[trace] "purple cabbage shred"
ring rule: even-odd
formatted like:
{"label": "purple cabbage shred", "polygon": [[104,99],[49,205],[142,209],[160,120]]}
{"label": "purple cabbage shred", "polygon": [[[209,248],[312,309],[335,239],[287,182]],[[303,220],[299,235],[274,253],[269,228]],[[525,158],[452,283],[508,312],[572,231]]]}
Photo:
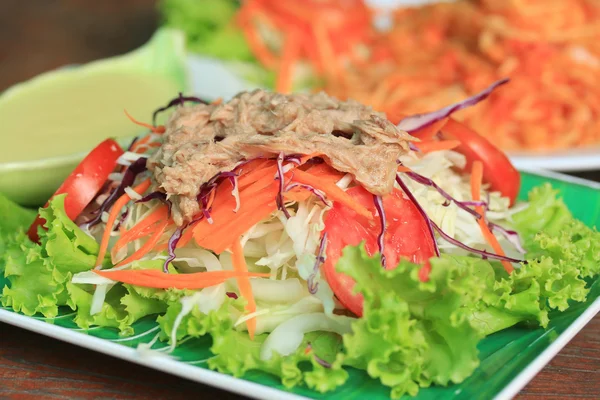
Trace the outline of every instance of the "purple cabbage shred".
{"label": "purple cabbage shred", "polygon": [[373,195],[374,204],[379,216],[381,225],[381,230],[379,234],[377,239],[379,250],[381,257],[381,263],[383,268],[386,269],[386,258],[384,253],[385,249],[385,235],[387,223],[386,218],[382,197],[377,195]]}
{"label": "purple cabbage shred", "polygon": [[[480,255],[484,259],[494,259],[502,261],[507,261],[513,263],[526,263],[526,261],[517,259],[488,252],[484,250],[479,250],[466,245],[463,243],[455,239],[446,233],[430,219],[406,185],[402,180],[398,174],[396,180],[397,182],[413,203],[417,208],[429,226],[437,256],[439,257],[440,253],[436,243],[433,232],[434,228],[443,239],[456,246],[472,253]],[[477,213],[478,218],[483,217]]]}
{"label": "purple cabbage shred", "polygon": [[166,205],[168,208],[168,215],[170,219],[172,208],[172,203],[171,201],[167,199],[167,197],[166,193],[157,191],[155,191],[138,200],[134,203],[144,203],[155,199]]}
{"label": "purple cabbage shred", "polygon": [[316,294],[318,287],[318,282],[314,282],[316,275],[319,271],[320,266],[325,260],[324,253],[327,236],[327,232],[325,232],[321,240],[313,269],[312,273],[310,275],[307,280],[308,291],[312,294]]}
{"label": "purple cabbage shred", "polygon": [[284,192],[286,192],[295,188],[299,187],[305,189],[309,191],[314,195],[322,202],[326,205],[326,206],[331,207],[331,203],[326,199],[325,194],[321,191],[309,185],[295,182],[288,184],[285,189]]}
{"label": "purple cabbage shred", "polygon": [[125,193],[125,188],[132,186],[137,176],[146,171],[146,166],[147,158],[140,157],[130,165],[124,173],[123,178],[118,187],[114,189],[97,210],[94,211],[95,217],[86,224],[88,229],[96,225],[101,221],[102,215],[105,211],[109,210],[119,197]]}
{"label": "purple cabbage shred", "polygon": [[277,158],[277,175],[276,179],[279,179],[279,186],[278,193],[276,198],[276,202],[278,209],[282,211],[287,219],[291,217],[291,216],[285,206],[283,198],[284,186],[284,174],[283,170],[284,154],[281,152]]}
{"label": "purple cabbage shred", "polygon": [[206,105],[210,104],[208,102],[200,98],[192,96],[183,96],[181,92],[180,92],[178,97],[173,99],[165,106],[158,109],[154,111],[152,116],[153,126],[156,126],[156,119],[158,114],[169,109],[174,106],[178,105],[182,105],[186,102],[190,102],[201,103]]}
{"label": "purple cabbage shred", "polygon": [[426,223],[430,236],[433,242],[434,250],[436,256],[438,257],[440,256],[440,252],[436,241],[434,232],[433,223],[407,186],[402,180],[398,174],[396,176],[396,182],[398,183],[405,193],[415,206],[424,219]]}
{"label": "purple cabbage shred", "polygon": [[410,133],[430,125],[449,116],[455,112],[475,105],[488,97],[495,89],[504,84],[508,83],[509,79],[505,78],[494,83],[487,88],[480,92],[460,102],[450,105],[439,110],[428,113],[412,115],[405,118],[398,123],[397,127],[402,130]]}

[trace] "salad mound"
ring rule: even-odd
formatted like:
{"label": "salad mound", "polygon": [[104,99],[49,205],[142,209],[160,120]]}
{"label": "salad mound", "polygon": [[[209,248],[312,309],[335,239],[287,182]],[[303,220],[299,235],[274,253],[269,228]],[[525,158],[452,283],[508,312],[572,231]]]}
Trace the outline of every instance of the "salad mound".
{"label": "salad mound", "polygon": [[[585,301],[589,280],[600,273],[600,234],[575,219],[550,185],[532,189],[527,202],[518,202],[519,175],[504,154],[450,116],[454,111],[479,103],[503,80],[474,97],[432,113],[405,117],[396,125],[362,105],[338,101],[325,95],[281,95],[262,92],[241,93],[229,102],[208,104],[197,98],[180,96],[156,112],[175,109],[165,126],[139,123],[151,131],[123,150],[109,140],[96,147],[47,203],[26,235],[27,214],[0,197],[0,206],[8,211],[0,233],[0,267],[8,281],[2,292],[1,304],[23,314],[56,317],[60,306],[76,311],[75,324],[84,329],[94,326],[114,328],[123,336],[133,335],[133,324],[143,318],[156,320],[160,330],[152,344],[158,340],[169,343],[172,351],[183,341],[209,335],[212,339],[210,368],[239,377],[256,369],[279,377],[287,388],[302,385],[320,392],[332,391],[347,382],[349,368],[359,369],[390,388],[391,398],[417,394],[419,388],[463,382],[479,365],[477,343],[486,336],[517,324],[546,327],[553,310],[564,311],[571,302]],[[393,163],[381,155],[394,154]],[[150,344],[139,349],[152,352]]]}

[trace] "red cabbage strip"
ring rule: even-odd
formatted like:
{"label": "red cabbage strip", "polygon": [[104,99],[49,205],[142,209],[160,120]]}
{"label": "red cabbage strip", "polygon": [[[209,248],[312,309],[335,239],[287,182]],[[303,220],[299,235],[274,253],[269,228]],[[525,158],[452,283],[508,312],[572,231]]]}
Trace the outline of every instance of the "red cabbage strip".
{"label": "red cabbage strip", "polygon": [[318,282],[315,283],[314,280],[319,269],[321,264],[326,260],[323,255],[327,238],[327,231],[322,236],[314,266],[312,273],[308,276],[307,283],[308,289],[311,294],[316,294],[318,287]]}
{"label": "red cabbage strip", "polygon": [[120,218],[117,224],[114,228],[113,231],[118,231],[121,226],[125,221],[129,214],[130,210],[129,208],[126,208],[124,212],[122,213]]}
{"label": "red cabbage strip", "polygon": [[454,198],[439,186],[432,180],[417,173],[413,172],[405,172],[406,175],[415,181],[423,185],[431,187],[437,190],[445,199],[454,203],[460,208],[464,210],[479,219],[483,216],[468,206],[482,206],[487,207],[487,203],[480,201],[459,201]]}
{"label": "red cabbage strip", "polygon": [[227,297],[234,299],[238,299],[238,295],[234,292],[226,292]]}
{"label": "red cabbage strip", "polygon": [[381,263],[384,269],[386,268],[386,258],[384,253],[386,225],[387,225],[385,212],[383,202],[381,196],[373,195],[374,204],[377,210],[380,220],[381,226],[381,230],[378,236],[378,244],[379,250],[381,257]]}
{"label": "red cabbage strip", "polygon": [[118,198],[125,193],[125,188],[132,186],[137,176],[146,171],[146,166],[147,158],[139,158],[129,166],[123,174],[123,178],[118,187],[114,190],[111,193],[94,213],[96,215],[91,221],[86,224],[88,229],[98,224],[101,220],[103,212],[109,210]]}
{"label": "red cabbage strip", "polygon": [[281,152],[277,158],[277,175],[276,179],[279,179],[279,188],[278,193],[276,198],[276,202],[278,209],[282,211],[287,219],[291,217],[291,216],[285,206],[283,198],[284,186],[284,175],[283,168],[284,154]]}
{"label": "red cabbage strip", "polygon": [[158,114],[169,109],[170,108],[176,105],[182,105],[186,102],[192,102],[201,103],[206,105],[210,104],[204,100],[197,97],[191,96],[183,96],[181,92],[180,92],[178,97],[172,100],[165,106],[158,109],[154,111],[152,116],[153,126],[156,126],[156,119]]}
{"label": "red cabbage strip", "polygon": [[175,250],[177,247],[177,245],[183,234],[184,230],[190,227],[204,218],[204,213],[197,218],[193,219],[192,221],[177,228],[176,229],[169,239],[168,244],[168,256],[163,265],[163,272],[168,273],[168,267],[171,262],[176,258]]}
{"label": "red cabbage strip", "polygon": [[438,226],[432,221],[431,223],[439,234],[443,238],[450,243],[458,247],[468,251],[480,255],[484,259],[495,259],[501,261],[507,261],[513,263],[527,263],[526,261],[517,259],[488,252],[484,250],[479,250],[466,245],[463,243],[453,238],[445,232]]}
{"label": "red cabbage strip", "polygon": [[410,133],[430,125],[449,116],[455,112],[475,105],[485,99],[498,87],[507,83],[510,79],[506,78],[494,83],[484,90],[460,102],[450,105],[439,110],[428,113],[412,115],[405,118],[398,123],[397,127],[402,130]]}
{"label": "red cabbage strip", "polygon": [[331,207],[331,203],[326,199],[325,194],[321,191],[311,186],[312,185],[297,183],[298,182],[295,182],[288,184],[285,189],[284,192],[286,192],[295,188],[298,187],[305,189],[309,191],[316,196],[319,200],[323,202],[326,206]]}
{"label": "red cabbage strip", "polygon": [[483,250],[479,250],[468,246],[447,234],[431,220],[417,201],[401,178],[397,173],[396,180],[412,202],[416,205],[421,214],[426,220],[434,241],[434,245],[437,255],[440,256],[439,250],[435,241],[435,236],[433,236],[433,228],[437,231],[443,239],[456,246],[473,253],[480,255],[484,259],[493,259],[515,263],[526,263],[526,261],[516,259],[487,252]]}
{"label": "red cabbage strip", "polygon": [[[455,199],[441,188],[432,180],[414,172],[406,172],[406,175],[418,183],[431,187],[437,190],[446,200],[443,206],[447,206],[446,202],[453,202],[460,208],[473,215],[476,219],[485,218],[485,210],[487,210],[489,203],[489,191],[487,194],[487,202],[481,201],[459,201]],[[515,231],[506,229],[499,225],[488,221],[488,225],[491,231],[498,230],[520,253],[525,254],[526,252],[522,245],[519,234]],[[479,206],[484,207],[484,214],[482,215],[468,207],[477,207]]]}
{"label": "red cabbage strip", "polygon": [[433,223],[424,210],[418,202],[407,186],[402,180],[398,173],[396,176],[396,181],[403,190],[408,197],[413,203],[426,222],[428,229],[430,235],[433,242],[434,249],[436,256],[440,257],[440,252],[437,244],[434,232]]}
{"label": "red cabbage strip", "polygon": [[513,230],[509,230],[499,225],[492,222],[488,222],[488,226],[491,231],[497,231],[501,233],[506,239],[508,241],[522,254],[527,253],[523,246],[521,241],[520,236],[517,232]]}
{"label": "red cabbage strip", "polygon": [[158,200],[162,203],[166,205],[168,208],[168,216],[170,219],[172,208],[172,203],[171,201],[167,199],[167,195],[163,192],[155,191],[143,197],[135,202],[136,203],[144,203],[150,201],[154,199]]}
{"label": "red cabbage strip", "polygon": [[309,354],[307,353],[313,352],[313,356],[316,362],[320,365],[328,369],[332,367],[331,363],[330,363],[316,355],[313,350],[312,345],[310,342],[308,342],[305,350],[305,354]]}
{"label": "red cabbage strip", "polygon": [[177,244],[181,238],[183,232],[187,225],[180,226],[176,228],[176,229],[169,239],[168,244],[168,256],[163,265],[163,273],[169,273],[168,266],[176,257],[175,251]]}

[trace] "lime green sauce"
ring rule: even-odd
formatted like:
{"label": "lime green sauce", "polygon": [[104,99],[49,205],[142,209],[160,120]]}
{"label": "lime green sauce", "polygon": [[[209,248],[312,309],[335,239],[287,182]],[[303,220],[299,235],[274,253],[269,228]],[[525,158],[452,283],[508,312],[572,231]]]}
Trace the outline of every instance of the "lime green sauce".
{"label": "lime green sauce", "polygon": [[60,74],[50,81],[35,86],[35,90],[20,90],[13,93],[6,93],[1,102],[0,113],[2,145],[0,149],[0,162],[12,162],[36,160],[87,152],[98,143],[109,137],[127,139],[147,130],[131,122],[124,113],[124,108],[136,119],[143,122],[151,123],[153,111],[162,106],[175,97],[180,90],[177,81],[156,75],[104,71],[96,74]]}

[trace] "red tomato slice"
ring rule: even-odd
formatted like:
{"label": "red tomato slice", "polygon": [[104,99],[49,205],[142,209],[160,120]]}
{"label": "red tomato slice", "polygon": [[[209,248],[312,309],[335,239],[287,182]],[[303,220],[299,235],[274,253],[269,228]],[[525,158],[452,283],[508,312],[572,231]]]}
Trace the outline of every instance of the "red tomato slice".
{"label": "red tomato slice", "polygon": [[[363,295],[352,293],[355,282],[349,277],[336,271],[335,266],[345,247],[349,245],[357,245],[364,241],[367,253],[372,255],[378,252],[377,238],[381,230],[381,224],[379,218],[368,219],[359,215],[351,209],[341,204],[336,202],[325,218],[325,231],[327,235],[326,260],[323,266],[324,276],[335,294],[342,304],[356,315],[361,316],[363,308]],[[403,195],[402,191],[395,189],[392,194],[384,197],[383,203],[387,221],[384,253],[386,257],[386,265],[388,269],[396,267],[401,257],[421,265],[435,255],[433,240],[429,235],[427,226],[425,221],[413,203]],[[375,207],[373,201],[373,195],[363,188],[358,186],[350,189],[346,192],[371,211],[375,216]]]}
{"label": "red tomato slice", "polygon": [[484,168],[483,177],[483,181],[490,184],[491,189],[499,191],[504,196],[508,197],[513,205],[520,189],[520,174],[510,161],[504,152],[493,145],[486,139],[468,127],[454,120],[450,119],[441,129],[442,135],[444,139],[454,139],[460,141],[461,145],[454,150],[466,156],[467,164],[466,162],[465,171],[470,171],[473,161],[480,160],[483,164]]}
{"label": "red tomato slice", "polygon": [[[118,143],[111,139],[108,139],[101,143],[88,154],[67,178],[54,194],[51,198],[57,195],[66,193],[65,204],[65,209],[66,213],[70,219],[75,220],[77,217],[93,199],[116,167],[118,158],[124,153]],[[38,215],[38,216],[28,230],[28,235],[31,240],[35,242],[39,241],[38,233],[37,231],[39,226],[43,226],[45,220]]]}

